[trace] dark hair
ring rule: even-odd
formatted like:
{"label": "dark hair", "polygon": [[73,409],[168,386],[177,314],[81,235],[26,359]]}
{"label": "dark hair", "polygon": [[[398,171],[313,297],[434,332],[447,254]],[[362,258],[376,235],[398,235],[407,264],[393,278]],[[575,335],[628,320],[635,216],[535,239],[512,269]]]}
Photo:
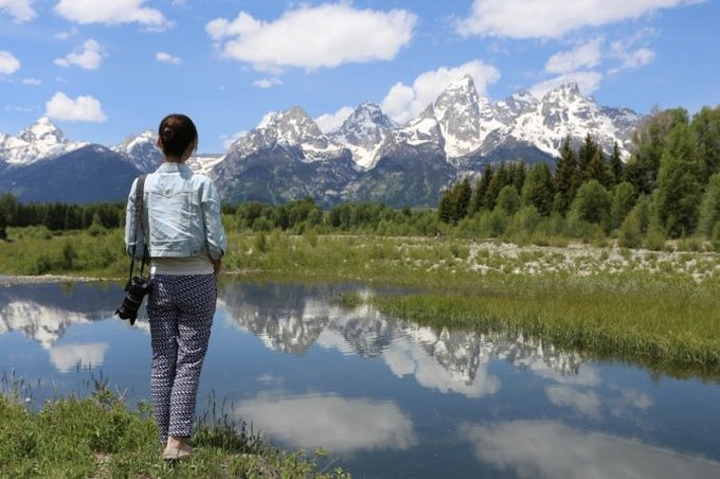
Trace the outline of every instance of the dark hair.
{"label": "dark hair", "polygon": [[179,157],[187,150],[188,146],[198,139],[197,129],[192,121],[188,116],[181,114],[170,114],[161,121],[158,131],[158,135],[161,142],[162,149],[165,156]]}

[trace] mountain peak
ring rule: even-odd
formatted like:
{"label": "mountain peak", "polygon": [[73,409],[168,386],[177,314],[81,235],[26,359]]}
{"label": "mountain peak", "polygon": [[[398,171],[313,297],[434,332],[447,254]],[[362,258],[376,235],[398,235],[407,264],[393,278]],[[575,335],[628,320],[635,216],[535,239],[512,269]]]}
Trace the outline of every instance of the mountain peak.
{"label": "mountain peak", "polygon": [[19,133],[17,137],[18,138],[29,143],[39,142],[48,145],[53,145],[62,144],[67,142],[62,131],[52,122],[50,118],[46,116],[42,116],[37,120]]}

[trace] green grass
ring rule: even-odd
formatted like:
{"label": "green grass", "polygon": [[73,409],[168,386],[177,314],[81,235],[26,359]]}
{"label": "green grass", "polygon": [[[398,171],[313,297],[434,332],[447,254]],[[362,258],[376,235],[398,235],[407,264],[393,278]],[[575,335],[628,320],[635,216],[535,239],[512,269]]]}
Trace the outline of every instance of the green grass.
{"label": "green grass", "polygon": [[189,442],[195,446],[196,453],[188,459],[172,463],[163,460],[156,426],[149,407],[142,402],[135,411],[130,411],[118,397],[109,392],[104,383],[96,383],[96,391],[89,398],[65,397],[46,402],[38,412],[31,412],[19,403],[17,391],[0,394],[0,477],[77,478],[143,477],[168,478],[280,477],[285,478],[347,478],[351,476],[338,468],[326,471],[320,468],[322,453],[312,458],[301,452],[286,452],[266,445],[243,425],[237,426],[224,418],[206,417],[198,426]]}
{"label": "green grass", "polygon": [[[426,293],[414,296],[375,299],[378,308],[401,317],[441,327],[458,327],[531,334],[588,355],[631,361],[676,374],[688,374],[709,377],[720,377],[720,323],[716,317],[720,307],[720,255],[712,251],[696,250],[675,251],[669,246],[654,251],[572,244],[561,246],[516,246],[495,240],[482,242],[459,238],[391,237],[348,235],[319,235],[312,229],[304,235],[288,235],[276,230],[268,233],[230,233],[228,251],[224,260],[225,276],[241,275],[252,278],[316,281],[354,281],[370,285],[405,285]],[[29,230],[9,230],[12,242],[0,243],[0,272],[7,274],[37,274],[39,264],[53,273],[124,279],[129,261],[124,255],[120,230],[92,236],[84,232],[58,236]],[[353,303],[359,300],[347,297],[341,301]]]}

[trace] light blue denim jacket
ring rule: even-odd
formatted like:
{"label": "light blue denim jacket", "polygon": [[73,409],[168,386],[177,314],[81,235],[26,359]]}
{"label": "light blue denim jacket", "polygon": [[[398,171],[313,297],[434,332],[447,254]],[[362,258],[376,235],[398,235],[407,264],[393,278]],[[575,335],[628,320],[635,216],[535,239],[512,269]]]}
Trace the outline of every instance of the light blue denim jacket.
{"label": "light blue denim jacket", "polygon": [[185,164],[164,162],[154,173],[147,175],[144,187],[144,213],[137,236],[137,243],[135,237],[136,210],[135,206],[137,179],[133,182],[128,199],[126,211],[125,240],[127,253],[137,259],[141,259],[149,235],[148,248],[150,257],[185,257],[206,256],[215,261],[223,256],[227,246],[226,234],[221,222],[221,208],[219,196],[212,180],[204,175],[193,173],[192,169]]}

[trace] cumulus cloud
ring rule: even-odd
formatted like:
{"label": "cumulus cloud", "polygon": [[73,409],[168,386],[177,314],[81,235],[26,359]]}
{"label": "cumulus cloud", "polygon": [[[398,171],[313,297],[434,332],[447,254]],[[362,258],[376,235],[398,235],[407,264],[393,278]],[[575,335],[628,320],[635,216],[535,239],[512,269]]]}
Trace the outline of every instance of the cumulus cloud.
{"label": "cumulus cloud", "polygon": [[548,92],[563,85],[576,82],[582,94],[586,96],[591,95],[598,87],[604,75],[596,71],[578,71],[560,75],[548,80],[537,83],[530,88],[530,93],[537,98],[542,98]]}
{"label": "cumulus cloud", "polygon": [[619,66],[611,71],[611,73],[616,73],[621,70],[634,69],[651,63],[655,58],[655,52],[647,46],[647,37],[654,35],[654,31],[650,29],[641,31],[637,34],[629,38],[612,42],[610,45],[610,51],[609,55],[620,62]]}
{"label": "cumulus cloud", "polygon": [[282,82],[279,78],[271,77],[269,78],[264,78],[253,82],[253,86],[263,89],[267,89],[273,86],[282,84]]}
{"label": "cumulus cloud", "polygon": [[163,63],[166,63],[174,65],[180,65],[182,62],[181,58],[169,54],[165,52],[157,52],[155,56],[156,61]]}
{"label": "cumulus cloud", "polygon": [[58,371],[62,373],[69,372],[79,364],[84,367],[97,367],[102,366],[106,352],[109,348],[109,343],[100,342],[99,343],[71,344],[53,347],[50,351],[50,359]]}
{"label": "cumulus cloud", "polygon": [[0,0],[0,13],[6,12],[13,18],[14,22],[19,23],[34,19],[37,15],[31,5],[34,0]]}
{"label": "cumulus cloud", "polygon": [[141,6],[146,0],[105,0],[101,2],[96,0],[60,0],[55,7],[56,13],[68,20],[82,24],[99,23],[111,24],[132,23],[138,23],[154,30],[162,30],[170,26],[170,23],[159,10]]}
{"label": "cumulus cloud", "polygon": [[402,124],[413,118],[429,105],[450,83],[459,79],[464,75],[468,75],[472,77],[479,95],[485,96],[487,86],[498,81],[500,77],[500,73],[498,69],[479,60],[475,60],[453,68],[442,67],[436,70],[425,72],[419,75],[414,81],[412,86],[408,86],[400,82],[396,83],[390,90],[384,99],[381,105],[384,112],[397,123]]}
{"label": "cumulus cloud", "polygon": [[8,75],[12,74],[18,70],[21,65],[19,61],[11,52],[7,51],[0,51],[0,75]]}
{"label": "cumulus cloud", "polygon": [[562,74],[578,70],[582,68],[593,68],[599,64],[601,57],[601,53],[602,39],[598,38],[579,46],[572,51],[560,52],[550,57],[546,63],[545,67],[545,71],[549,73]]}
{"label": "cumulus cloud", "polygon": [[402,412],[395,403],[386,401],[377,401],[361,398],[349,399],[333,395],[307,395],[292,397],[277,397],[262,395],[255,399],[242,402],[236,406],[236,411],[243,420],[248,420],[274,437],[301,449],[313,449],[319,447],[328,447],[335,453],[343,453],[376,449],[407,449],[418,443],[411,418]]}
{"label": "cumulus cloud", "polygon": [[469,16],[459,21],[456,26],[459,33],[466,38],[473,35],[516,38],[559,38],[570,32],[586,27],[595,27],[607,24],[636,19],[661,9],[674,8],[697,3],[697,0],[587,0],[579,2],[569,2],[565,0],[474,0]]}
{"label": "cumulus cloud", "polygon": [[596,432],[588,432],[553,421],[524,421],[521,420],[487,425],[464,424],[460,429],[460,436],[470,444],[478,460],[523,478],[547,478],[551,477],[582,478],[650,477],[660,479],[684,477],[717,477],[720,472],[720,463],[710,460],[620,437]]}
{"label": "cumulus cloud", "polygon": [[315,119],[315,121],[323,133],[328,133],[340,127],[345,120],[353,113],[354,109],[348,106],[344,106],[334,113],[324,114]]}
{"label": "cumulus cloud", "polygon": [[30,77],[32,78],[26,78],[22,80],[22,83],[26,85],[37,86],[41,85],[42,81],[40,79],[34,78]]}
{"label": "cumulus cloud", "polygon": [[74,99],[70,98],[64,92],[57,92],[46,104],[46,110],[45,115],[58,120],[75,121],[94,122],[101,123],[108,119],[102,109],[100,101],[91,96],[79,96]]}
{"label": "cumulus cloud", "polygon": [[241,12],[235,20],[218,18],[206,24],[206,32],[218,44],[223,56],[251,64],[258,71],[277,71],[289,67],[299,67],[311,70],[326,67],[334,67],[346,63],[359,63],[392,59],[398,54],[399,50],[410,42],[417,20],[417,16],[405,10],[380,11],[355,9],[348,2],[313,6],[304,6],[286,11],[278,20],[267,22],[256,19],[246,12]]}
{"label": "cumulus cloud", "polygon": [[103,52],[102,48],[98,42],[90,38],[89,40],[85,41],[82,47],[61,58],[56,59],[54,63],[59,66],[68,67],[72,65],[78,66],[84,69],[93,70],[97,69],[102,61],[103,57]]}

